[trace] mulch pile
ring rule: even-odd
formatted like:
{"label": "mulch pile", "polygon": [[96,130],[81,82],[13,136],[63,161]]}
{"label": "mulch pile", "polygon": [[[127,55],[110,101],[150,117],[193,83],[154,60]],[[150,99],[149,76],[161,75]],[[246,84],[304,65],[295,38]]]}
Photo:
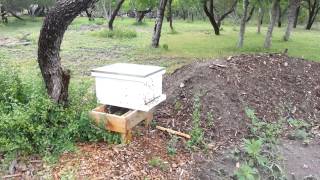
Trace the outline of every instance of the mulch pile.
{"label": "mulch pile", "polygon": [[[245,108],[247,107],[255,110],[258,117],[266,121],[274,122],[282,118],[289,118],[302,119],[308,122],[312,122],[319,121],[320,113],[320,63],[313,62],[301,59],[289,57],[282,54],[260,54],[256,55],[240,55],[220,60],[197,62],[181,68],[166,77],[164,87],[168,98],[166,102],[161,105],[156,114],[157,122],[163,126],[184,132],[190,132],[192,128],[192,117],[194,98],[197,94],[201,100],[202,113],[201,126],[205,132],[205,137],[207,141],[213,142],[217,145],[226,146],[247,135],[248,124],[250,121],[245,114]],[[210,112],[213,117],[213,126],[209,124],[210,119],[207,114]]]}
{"label": "mulch pile", "polygon": [[[165,135],[154,130],[146,130],[143,128],[138,127],[135,131],[133,142],[127,145],[109,145],[105,143],[94,143],[90,144],[86,143],[78,145],[79,149],[79,153],[67,153],[62,156],[59,161],[59,165],[54,168],[53,173],[54,179],[60,179],[68,174],[73,174],[76,179],[83,179],[87,178],[94,179],[122,179],[126,180],[133,179],[188,179],[190,173],[187,168],[192,163],[190,155],[178,149],[176,156],[169,156],[167,152],[167,143]],[[154,165],[151,161],[155,160],[159,162]]]}

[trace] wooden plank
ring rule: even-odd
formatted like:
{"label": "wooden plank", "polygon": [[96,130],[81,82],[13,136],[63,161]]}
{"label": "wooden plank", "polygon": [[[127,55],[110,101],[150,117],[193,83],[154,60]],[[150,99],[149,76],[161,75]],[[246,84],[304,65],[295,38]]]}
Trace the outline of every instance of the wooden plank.
{"label": "wooden plank", "polygon": [[127,127],[128,129],[132,129],[134,127],[142,121],[147,119],[148,115],[148,112],[145,112],[136,110],[126,116],[125,118],[127,121]]}
{"label": "wooden plank", "polygon": [[156,126],[157,129],[168,132],[168,133],[176,135],[187,138],[188,139],[192,138],[191,137],[190,135],[177,131],[170,129],[159,126]]}
{"label": "wooden plank", "polygon": [[[89,114],[94,123],[98,126],[103,126],[108,130],[123,133],[125,133],[127,129],[126,126],[126,122],[125,118],[122,117],[117,115],[109,114],[93,110]],[[96,109],[100,108],[101,110],[101,107],[99,107]]]}

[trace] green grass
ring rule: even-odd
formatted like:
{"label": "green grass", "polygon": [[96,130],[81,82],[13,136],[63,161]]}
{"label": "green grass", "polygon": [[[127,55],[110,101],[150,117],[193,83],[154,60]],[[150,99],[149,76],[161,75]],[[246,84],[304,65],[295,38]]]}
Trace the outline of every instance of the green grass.
{"label": "green grass", "polygon": [[[103,65],[118,62],[125,62],[160,65],[167,67],[168,72],[171,72],[177,68],[198,59],[209,59],[245,53],[270,52],[283,52],[287,47],[290,56],[302,57],[309,60],[320,61],[319,41],[320,37],[319,30],[315,30],[307,31],[300,27],[296,29],[289,42],[282,41],[282,36],[285,28],[275,28],[271,49],[263,49],[263,44],[266,27],[263,27],[262,34],[257,34],[255,25],[248,25],[243,49],[236,49],[239,27],[231,24],[224,25],[220,36],[215,36],[209,23],[204,21],[187,22],[180,20],[174,20],[174,26],[175,30],[173,34],[167,22],[164,23],[160,44],[160,48],[154,49],[150,47],[153,28],[154,24],[154,20],[148,19],[141,25],[135,24],[135,19],[123,18],[117,18],[114,25],[117,32],[114,33],[113,38],[102,38],[101,36],[105,35],[109,36],[111,33],[101,29],[106,28],[106,20],[97,18],[95,21],[90,21],[86,18],[77,18],[70,26],[65,35],[61,50],[62,64],[72,70],[74,76],[81,78],[88,78],[89,72],[92,68]],[[32,33],[29,37],[33,44],[29,46],[21,46],[6,48],[0,47],[0,58],[3,58],[6,62],[18,67],[21,67],[21,71],[28,73],[31,67],[37,66],[37,42],[42,22],[42,18],[33,19],[29,18],[25,21],[21,21],[10,18],[9,25],[0,24],[0,37],[5,37],[18,38],[27,33]],[[100,27],[100,29],[94,30],[86,29],[85,26]],[[97,37],[91,34],[99,34]],[[119,32],[124,27],[126,29]]]}

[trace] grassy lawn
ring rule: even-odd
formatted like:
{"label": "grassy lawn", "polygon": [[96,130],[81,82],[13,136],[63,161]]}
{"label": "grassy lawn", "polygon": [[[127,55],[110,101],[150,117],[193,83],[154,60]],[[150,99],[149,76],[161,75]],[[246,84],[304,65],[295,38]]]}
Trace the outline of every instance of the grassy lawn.
{"label": "grassy lawn", "polygon": [[[172,33],[169,28],[168,23],[164,23],[164,27],[161,40],[161,48],[157,49],[150,48],[150,45],[154,20],[146,19],[144,24],[140,25],[134,25],[135,20],[126,18],[123,19],[119,18],[115,21],[115,28],[136,31],[138,37],[130,38],[104,38],[96,35],[98,30],[90,30],[93,26],[103,25],[107,22],[103,19],[97,19],[93,22],[89,22],[86,18],[77,18],[71,25],[64,38],[61,51],[62,60],[64,65],[72,70],[75,76],[86,78],[91,68],[106,64],[117,62],[126,62],[152,64],[164,66],[171,72],[176,68],[195,60],[202,59],[210,59],[244,53],[271,52],[283,52],[285,48],[289,49],[289,55],[316,61],[320,61],[320,54],[319,50],[320,42],[316,40],[320,38],[319,30],[307,31],[301,27],[296,29],[290,41],[286,42],[282,41],[282,36],[285,28],[275,28],[273,39],[272,46],[269,50],[262,48],[266,26],[262,30],[262,34],[257,34],[255,25],[248,25],[243,49],[236,48],[239,27],[236,25],[224,25],[220,36],[215,36],[209,23],[202,21],[189,22],[178,20],[174,23],[176,33]],[[27,38],[32,41],[32,45],[27,46],[1,47],[0,52],[0,58],[4,59],[6,63],[21,67],[21,71],[30,73],[30,68],[37,68],[36,58],[37,56],[37,41],[42,21],[43,19],[39,18],[34,20],[30,19],[24,22],[12,19],[8,25],[0,24],[0,37],[18,38],[27,33],[32,34]],[[168,49],[163,48],[163,45],[167,45]]]}

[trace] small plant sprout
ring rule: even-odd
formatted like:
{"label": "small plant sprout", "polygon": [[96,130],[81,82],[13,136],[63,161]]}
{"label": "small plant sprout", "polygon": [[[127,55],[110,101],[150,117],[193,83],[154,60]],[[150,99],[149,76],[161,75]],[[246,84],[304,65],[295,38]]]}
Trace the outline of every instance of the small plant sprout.
{"label": "small plant sprout", "polygon": [[207,112],[207,123],[208,127],[214,127],[214,120],[212,112],[210,111],[211,112]]}
{"label": "small plant sprout", "polygon": [[176,111],[180,111],[182,108],[182,103],[178,100],[176,100],[175,103],[174,107]]}
{"label": "small plant sprout", "polygon": [[161,170],[165,170],[167,167],[166,163],[159,157],[153,157],[150,161],[149,159],[149,163],[148,161],[149,165],[151,165],[153,167],[160,168]]}
{"label": "small plant sprout", "polygon": [[178,141],[178,137],[176,136],[172,136],[169,142],[168,143],[167,148],[167,152],[170,156],[174,156],[177,152],[176,146]]}
{"label": "small plant sprout", "polygon": [[260,179],[258,175],[258,173],[257,169],[253,168],[246,164],[242,165],[241,165],[237,171],[236,170],[235,174],[238,180],[255,180]]}

